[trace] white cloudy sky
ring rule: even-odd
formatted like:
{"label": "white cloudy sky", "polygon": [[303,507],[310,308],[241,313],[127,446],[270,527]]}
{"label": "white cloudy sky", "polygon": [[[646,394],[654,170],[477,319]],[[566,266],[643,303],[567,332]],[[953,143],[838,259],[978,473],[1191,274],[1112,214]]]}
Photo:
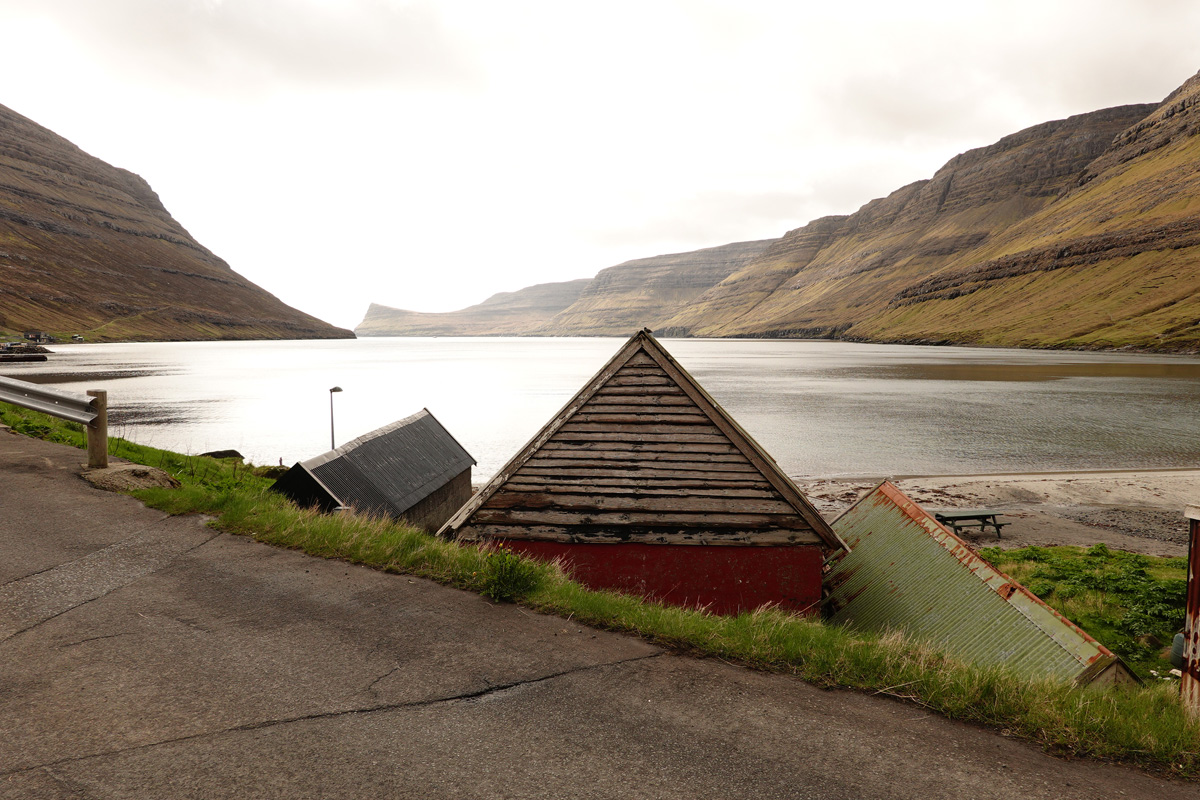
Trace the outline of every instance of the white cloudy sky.
{"label": "white cloudy sky", "polygon": [[997,2],[775,2],[696,0],[591,3],[455,0],[0,0],[5,76],[0,102],[69,139],[94,155],[144,176],[184,227],[238,271],[298,308],[345,327],[357,325],[370,302],[419,310],[451,310],[532,283],[585,277],[622,260],[780,235],[824,214],[845,213],[910,181],[927,177],[952,156],[1038,122],[1119,104],[1158,101],[1200,68],[1200,4],[1192,0],[1001,0]]}

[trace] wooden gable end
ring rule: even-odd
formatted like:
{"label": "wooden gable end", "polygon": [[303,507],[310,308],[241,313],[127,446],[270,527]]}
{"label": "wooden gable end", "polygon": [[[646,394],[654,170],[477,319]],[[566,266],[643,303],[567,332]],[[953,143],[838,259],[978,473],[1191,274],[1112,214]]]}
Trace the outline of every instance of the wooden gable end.
{"label": "wooden gable end", "polygon": [[778,469],[645,331],[636,335],[546,428],[442,531],[467,539],[528,539],[568,543],[723,544],[737,545],[840,544],[824,522]]}

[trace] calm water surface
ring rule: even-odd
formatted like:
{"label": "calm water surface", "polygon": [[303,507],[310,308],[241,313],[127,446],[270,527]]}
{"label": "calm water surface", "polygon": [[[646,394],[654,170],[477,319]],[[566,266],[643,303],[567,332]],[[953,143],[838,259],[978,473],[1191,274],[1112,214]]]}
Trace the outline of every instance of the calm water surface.
{"label": "calm water surface", "polygon": [[[820,341],[663,340],[675,357],[792,476],[951,474],[1012,471],[1200,466],[1200,359],[1182,357],[858,344]],[[46,364],[5,364],[1,374],[78,390],[103,387],[109,391],[111,432],[142,443],[192,453],[233,447],[258,464],[291,463],[325,452],[330,444],[330,386],[345,390],[332,398],[337,444],[427,407],[479,461],[475,476],[481,481],[499,469],[622,345],[621,339],[371,338],[354,341],[95,344],[61,346]]]}

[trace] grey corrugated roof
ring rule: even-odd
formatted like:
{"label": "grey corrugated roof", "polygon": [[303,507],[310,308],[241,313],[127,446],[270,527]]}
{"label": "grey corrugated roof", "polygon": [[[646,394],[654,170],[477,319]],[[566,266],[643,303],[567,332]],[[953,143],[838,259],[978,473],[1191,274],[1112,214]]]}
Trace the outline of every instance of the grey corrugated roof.
{"label": "grey corrugated roof", "polygon": [[363,512],[400,516],[476,462],[426,408],[417,413],[364,435],[334,450],[303,462],[301,466],[312,474],[334,494],[342,505],[354,507]]}

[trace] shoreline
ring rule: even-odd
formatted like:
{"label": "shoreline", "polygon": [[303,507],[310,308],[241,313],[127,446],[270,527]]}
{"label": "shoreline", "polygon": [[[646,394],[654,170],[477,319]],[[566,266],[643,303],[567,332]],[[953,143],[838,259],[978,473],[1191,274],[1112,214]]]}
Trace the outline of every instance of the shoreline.
{"label": "shoreline", "polygon": [[902,474],[887,476],[871,474],[853,474],[830,476],[789,476],[796,481],[820,480],[861,481],[874,480],[878,482],[885,480],[897,481],[906,480],[926,480],[935,479],[956,480],[998,478],[1019,478],[1076,476],[1194,472],[1200,474],[1200,466],[1190,467],[1123,468],[1059,470],[1050,470],[966,473],[956,474],[947,473],[925,474]]}
{"label": "shoreline", "polygon": [[[789,477],[827,521],[832,521],[886,478],[926,511],[932,512],[945,508],[994,508],[1008,525],[1001,536],[965,530],[957,535],[973,548],[998,546],[1004,549],[1066,545],[1084,547],[1102,543],[1111,548],[1160,557],[1186,557],[1189,538],[1188,523],[1183,514],[1185,506],[1200,504],[1200,468],[1175,467],[1150,470],[1078,470],[1074,471],[921,476]],[[472,490],[479,491],[486,483],[475,482]]]}
{"label": "shoreline", "polygon": [[[1073,545],[1087,547],[1101,542],[1112,548],[1165,557],[1179,557],[1187,555],[1188,529],[1183,507],[1200,503],[1200,468],[1177,467],[1151,470],[1080,470],[1076,471],[889,477],[909,497],[927,511],[949,508],[988,508],[997,510],[1008,524],[1000,538],[993,533],[963,532],[958,535],[972,547],[998,546],[1007,549],[1031,546]],[[882,479],[839,477],[835,478],[792,478],[824,517],[833,520]]]}

